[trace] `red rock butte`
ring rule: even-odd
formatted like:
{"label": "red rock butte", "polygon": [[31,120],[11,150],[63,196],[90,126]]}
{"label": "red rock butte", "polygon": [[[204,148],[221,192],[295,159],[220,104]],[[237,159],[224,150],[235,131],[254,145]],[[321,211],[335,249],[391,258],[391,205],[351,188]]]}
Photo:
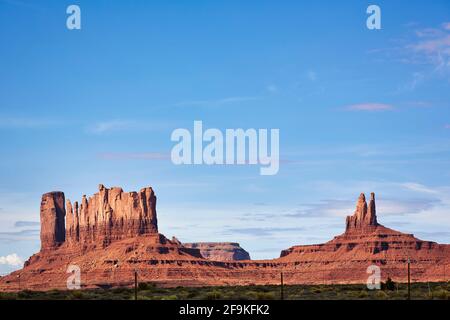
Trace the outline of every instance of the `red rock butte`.
{"label": "red rock butte", "polygon": [[40,211],[41,217],[41,251],[53,250],[64,244],[70,247],[87,249],[101,247],[105,248],[113,242],[127,238],[131,238],[147,234],[158,234],[156,211],[156,196],[151,188],[144,188],[137,192],[124,192],[121,187],[108,189],[99,184],[99,192],[88,199],[84,195],[79,206],[77,201],[73,204],[68,200],[64,208],[65,198],[63,192],[54,192],[43,194]]}
{"label": "red rock butte", "polygon": [[41,250],[26,261],[22,269],[0,278],[0,291],[67,289],[68,267],[74,264],[80,268],[82,288],[129,286],[133,284],[135,271],[140,282],[152,282],[162,286],[178,286],[278,284],[281,271],[287,284],[366,283],[368,277],[367,268],[372,265],[380,266],[382,279],[391,278],[395,281],[403,282],[407,280],[407,260],[411,263],[411,281],[445,281],[449,280],[450,245],[417,239],[411,234],[402,233],[382,226],[377,220],[375,196],[372,192],[368,206],[364,194],[359,197],[354,214],[346,218],[346,232],[323,244],[294,246],[282,251],[279,258],[268,260],[250,260],[249,254],[236,243],[222,243],[208,242],[183,244],[175,238],[169,240],[163,235],[158,233],[156,210],[156,197],[152,188],[145,188],[137,192],[125,192],[120,188],[106,188],[100,184],[98,192],[88,199],[83,195],[81,203],[66,201],[62,191],[43,194],[40,211],[41,227]]}

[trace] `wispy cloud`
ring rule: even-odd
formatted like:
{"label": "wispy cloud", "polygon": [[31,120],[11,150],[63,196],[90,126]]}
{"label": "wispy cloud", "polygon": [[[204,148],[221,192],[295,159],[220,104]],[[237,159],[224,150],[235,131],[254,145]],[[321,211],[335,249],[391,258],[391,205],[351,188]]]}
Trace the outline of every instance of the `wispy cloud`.
{"label": "wispy cloud", "polygon": [[35,129],[44,128],[48,127],[55,126],[62,122],[52,119],[37,118],[21,117],[14,117],[2,116],[0,119],[0,128],[13,129]]}
{"label": "wispy cloud", "polygon": [[[327,199],[316,203],[302,205],[301,208],[293,210],[290,212],[283,214],[283,216],[290,217],[334,217],[342,217],[353,214],[355,209],[356,199],[354,201],[337,199]],[[409,214],[416,214],[432,208],[435,205],[439,204],[439,200],[431,198],[413,199],[397,199],[393,198],[387,199],[382,198],[377,200],[378,211],[384,216],[399,216]]]}
{"label": "wispy cloud", "polygon": [[[431,186],[415,182],[360,181],[336,182],[329,182],[321,182],[309,187],[311,189],[331,193],[343,199],[348,199],[350,195],[355,195],[364,190],[373,191],[377,194],[377,210],[380,220],[382,224],[385,218],[389,219],[397,217],[414,214],[414,219],[409,221],[418,226],[421,226],[424,232],[428,228],[433,228],[436,226],[449,226],[450,222],[450,218],[448,214],[450,211],[450,186]],[[383,193],[377,193],[378,190]],[[354,212],[354,204],[352,210]]]}
{"label": "wispy cloud", "polygon": [[14,225],[15,228],[29,227],[38,226],[40,225],[40,223],[36,221],[16,221]]}
{"label": "wispy cloud", "polygon": [[360,104],[357,104],[346,106],[343,109],[347,111],[365,111],[369,112],[384,111],[389,111],[395,109],[392,105],[380,103],[364,103]]}
{"label": "wispy cloud", "polygon": [[413,72],[410,76],[410,78],[406,83],[402,85],[399,89],[400,92],[405,91],[413,91],[421,84],[425,81],[426,77],[426,75],[422,72]]}
{"label": "wispy cloud", "polygon": [[397,92],[413,91],[424,83],[439,76],[450,80],[450,22],[444,22],[435,27],[420,28],[418,23],[411,23],[406,25],[409,32],[400,38],[392,39],[393,46],[385,48],[378,48],[370,50],[367,52],[379,55],[384,54],[385,59],[416,66],[416,70],[409,74],[409,79],[398,87]]}
{"label": "wispy cloud", "polygon": [[39,230],[37,229],[28,229],[19,231],[11,232],[0,232],[0,241],[4,241],[11,242],[21,240],[36,240],[39,235]]}
{"label": "wispy cloud", "polygon": [[160,122],[149,122],[137,120],[117,119],[110,120],[100,121],[91,125],[86,128],[86,132],[99,135],[110,133],[128,131],[159,131],[164,130],[169,127],[166,123]]}
{"label": "wispy cloud", "polygon": [[420,231],[417,231],[413,233],[420,237],[426,239],[432,238],[434,239],[439,238],[450,239],[450,232],[446,231],[425,232]]}
{"label": "wispy cloud", "polygon": [[304,228],[298,227],[268,227],[258,228],[252,227],[250,228],[229,228],[224,231],[225,234],[238,234],[242,235],[243,234],[251,236],[260,237],[266,237],[275,235],[280,233],[291,232],[300,232],[304,230]]}
{"label": "wispy cloud", "polygon": [[428,65],[433,68],[414,72],[411,77],[411,80],[399,90],[407,90],[412,91],[428,79],[435,77],[437,75],[448,77],[450,74],[450,30],[449,28],[450,22],[444,22],[439,27],[433,28],[424,28],[415,30],[413,39],[408,41],[401,51],[403,55],[402,62],[411,64],[422,65]]}
{"label": "wispy cloud", "polygon": [[99,153],[97,156],[102,159],[109,160],[169,160],[171,156],[167,153],[150,152],[144,153],[131,153],[127,152],[119,153],[115,152],[117,153]]}
{"label": "wispy cloud", "polygon": [[431,108],[433,104],[431,102],[427,101],[407,101],[409,102],[404,102],[402,105],[406,107],[423,108]]}
{"label": "wispy cloud", "polygon": [[200,100],[182,101],[174,104],[174,106],[181,107],[189,106],[198,107],[218,107],[231,104],[237,104],[245,102],[253,101],[262,99],[260,98],[262,97],[242,96],[239,96],[235,97],[230,97],[213,100]]}
{"label": "wispy cloud", "polygon": [[134,121],[124,120],[111,120],[109,121],[105,121],[96,123],[88,128],[87,131],[91,133],[98,134],[102,134],[107,132],[116,131],[126,130],[134,127],[135,123]]}
{"label": "wispy cloud", "polygon": [[404,187],[407,189],[414,191],[423,193],[436,194],[438,193],[438,191],[434,189],[430,188],[418,183],[410,182],[406,182],[408,183],[403,183],[400,185]]}
{"label": "wispy cloud", "polygon": [[355,203],[349,200],[329,199],[319,201],[318,203],[307,204],[303,204],[300,208],[291,210],[292,211],[282,214],[286,217],[314,217],[337,216],[343,216],[347,215],[352,211]]}
{"label": "wispy cloud", "polygon": [[[213,237],[219,241],[235,241],[251,252],[271,245],[277,247],[264,254],[253,256],[260,258],[273,258],[281,250],[295,244],[320,243],[330,239],[345,229],[345,216],[353,214],[359,193],[376,191],[378,219],[381,224],[408,233],[418,230],[429,232],[447,230],[450,222],[448,215],[450,206],[449,187],[433,187],[415,182],[359,181],[335,181],[328,184],[310,184],[302,187],[315,193],[326,194],[330,198],[310,200],[300,199],[293,203],[277,203],[273,197],[269,203],[261,202],[265,205],[228,204],[213,206],[209,204],[185,204],[181,206],[164,208],[165,214],[161,216],[161,228],[167,233],[164,228],[171,230],[176,229],[176,236],[188,242],[194,242]],[[195,233],[180,220],[176,213],[182,210],[197,222]],[[439,236],[426,237],[423,239],[447,243],[448,239],[444,233]],[[213,215],[215,219],[205,219]]]}
{"label": "wispy cloud", "polygon": [[410,49],[414,54],[418,54],[416,58],[420,59],[424,62],[434,65],[438,69],[450,68],[450,35],[449,22],[445,22],[438,28],[429,28],[416,30],[416,39],[406,47]]}
{"label": "wispy cloud", "polygon": [[[410,142],[406,143],[401,141],[391,141],[391,143],[377,144],[378,143],[364,144],[341,144],[330,144],[319,146],[303,146],[294,150],[287,150],[282,154],[287,160],[282,163],[293,165],[327,165],[334,164],[343,159],[349,162],[348,156],[351,156],[353,161],[360,160],[364,160],[367,165],[368,157],[375,162],[371,163],[387,163],[393,161],[406,162],[410,164],[415,161],[425,161],[426,157],[411,157],[414,156],[431,156],[440,155],[444,156],[448,154],[450,150],[450,140],[447,139],[434,142],[418,141]],[[433,160],[437,162],[448,161],[445,157],[442,160],[434,158]]]}
{"label": "wispy cloud", "polygon": [[390,215],[395,216],[423,213],[441,204],[440,199],[430,198],[401,199],[390,198],[388,199],[381,199],[378,203],[379,210],[386,216]]}
{"label": "wispy cloud", "polygon": [[23,260],[15,253],[4,256],[0,256],[0,265],[19,266],[23,265]]}

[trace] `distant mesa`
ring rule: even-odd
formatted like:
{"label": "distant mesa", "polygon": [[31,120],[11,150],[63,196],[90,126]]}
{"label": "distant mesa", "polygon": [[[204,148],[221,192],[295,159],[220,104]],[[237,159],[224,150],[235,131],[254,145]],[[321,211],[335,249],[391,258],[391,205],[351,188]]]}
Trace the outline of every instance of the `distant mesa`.
{"label": "distant mesa", "polygon": [[227,242],[198,242],[194,243],[183,243],[182,245],[187,248],[199,249],[202,256],[207,259],[211,260],[222,261],[233,261],[250,260],[250,256],[247,251],[240,247],[239,243]]}
{"label": "distant mesa", "polygon": [[450,245],[417,239],[411,234],[402,233],[385,227],[378,222],[376,209],[375,194],[371,194],[368,205],[364,193],[359,196],[354,214],[346,218],[345,232],[322,244],[310,245],[296,245],[282,251],[279,258],[268,260],[250,260],[250,254],[234,242],[207,242],[183,243],[174,237],[170,240],[158,232],[155,193],[151,187],[144,188],[137,192],[125,192],[119,187],[107,188],[100,184],[98,192],[89,197],[83,196],[80,203],[66,200],[63,192],[51,192],[43,195],[40,209],[41,231],[41,250],[29,258],[22,269],[0,278],[0,291],[66,289],[68,266],[75,265],[80,268],[82,288],[92,288],[108,286],[132,286],[134,279],[134,272],[138,272],[140,281],[152,282],[165,286],[174,286],[278,284],[280,272],[283,272],[285,284],[364,283],[368,280],[367,267],[374,264],[380,267],[382,279],[389,277],[396,281],[406,281],[406,262],[411,261],[412,281],[447,281],[450,274]]}

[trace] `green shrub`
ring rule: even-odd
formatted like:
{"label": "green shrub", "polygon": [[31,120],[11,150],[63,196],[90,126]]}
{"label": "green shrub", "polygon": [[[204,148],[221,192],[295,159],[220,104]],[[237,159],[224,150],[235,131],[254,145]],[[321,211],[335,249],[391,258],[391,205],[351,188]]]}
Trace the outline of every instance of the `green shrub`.
{"label": "green shrub", "polygon": [[4,292],[0,292],[0,300],[13,300],[17,299],[17,298],[16,294],[12,293]]}
{"label": "green shrub", "polygon": [[161,300],[178,300],[178,299],[177,295],[170,295],[168,296],[163,296],[162,295]]}
{"label": "green shrub", "polygon": [[[152,298],[144,295],[138,295],[137,298],[139,300],[152,300]],[[128,300],[133,300],[135,299],[134,295]]]}
{"label": "green shrub", "polygon": [[118,288],[114,288],[110,290],[113,294],[120,294],[127,293],[127,295],[130,291],[130,289],[126,287],[116,287]]}
{"label": "green shrub", "polygon": [[207,292],[206,295],[206,299],[209,300],[218,300],[222,298],[222,294],[221,292],[217,290],[212,290],[214,291]]}
{"label": "green shrub", "polygon": [[447,290],[443,289],[439,289],[439,290],[433,292],[433,297],[438,298],[436,299],[441,299],[446,300],[450,298],[449,293]]}
{"label": "green shrub", "polygon": [[367,291],[366,290],[362,290],[358,293],[357,297],[363,299],[363,298],[367,298],[369,295]]}
{"label": "green shrub", "polygon": [[271,292],[257,292],[256,295],[256,299],[259,300],[272,300],[276,299],[276,297],[275,293]]}
{"label": "green shrub", "polygon": [[84,296],[83,292],[76,290],[78,291],[72,291],[68,297],[68,299],[75,300],[80,300],[85,299],[85,294]]}
{"label": "green shrub", "polygon": [[248,291],[245,293],[245,297],[250,300],[257,300],[257,298],[258,292],[254,291]]}
{"label": "green shrub", "polygon": [[384,284],[382,281],[381,285],[381,289],[384,290],[392,291],[396,290],[396,284],[389,276]]}
{"label": "green shrub", "polygon": [[146,283],[142,282],[138,284],[138,290],[140,291],[149,290],[155,287],[154,286],[154,285],[150,283]]}
{"label": "green shrub", "polygon": [[377,292],[375,294],[376,299],[385,300],[389,299],[389,295],[385,292],[380,290],[377,290]]}
{"label": "green shrub", "polygon": [[32,296],[32,291],[28,290],[22,290],[24,291],[20,291],[17,296],[20,299],[30,299]]}

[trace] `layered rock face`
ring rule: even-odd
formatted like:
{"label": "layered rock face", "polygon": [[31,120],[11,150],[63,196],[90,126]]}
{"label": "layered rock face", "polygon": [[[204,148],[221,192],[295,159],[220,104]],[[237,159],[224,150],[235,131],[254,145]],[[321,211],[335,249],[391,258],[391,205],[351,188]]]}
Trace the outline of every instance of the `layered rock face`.
{"label": "layered rock face", "polygon": [[55,248],[64,243],[65,239],[65,198],[64,193],[60,192],[51,192],[43,195],[40,208],[41,232],[41,250],[50,250]]}
{"label": "layered rock face", "polygon": [[190,248],[199,249],[202,256],[208,260],[223,261],[231,261],[250,260],[250,256],[248,252],[241,247],[240,247],[239,243],[227,242],[199,242],[195,243],[183,243],[183,247]]}
{"label": "layered rock face", "polygon": [[387,228],[377,222],[375,196],[372,192],[369,206],[366,202],[364,194],[361,194],[357,202],[355,213],[346,219],[346,229],[344,233],[323,244],[313,245],[303,245],[295,246],[281,252],[279,261],[292,262],[305,266],[303,270],[317,270],[316,274],[312,273],[310,279],[314,281],[331,280],[345,282],[358,282],[365,274],[367,267],[372,264],[380,266],[383,280],[388,277],[400,281],[404,281],[407,260],[411,260],[415,280],[438,281],[446,278],[446,269],[450,262],[450,245],[442,245],[434,242],[417,239],[411,234],[407,234]]}
{"label": "layered rock face", "polygon": [[120,188],[114,187],[109,189],[99,184],[99,192],[90,197],[83,196],[80,206],[77,201],[72,204],[69,199],[66,204],[63,192],[52,192],[43,195],[41,206],[41,241],[43,249],[50,249],[63,245],[74,247],[88,247],[93,245],[105,247],[114,241],[147,234],[158,234],[156,211],[156,196],[151,188],[145,188],[137,192],[125,192]]}
{"label": "layered rock face", "polygon": [[355,212],[353,216],[348,216],[346,220],[346,233],[359,232],[369,232],[375,230],[378,225],[376,214],[375,195],[374,193],[371,193],[371,198],[368,206],[366,202],[365,195],[361,192],[357,203]]}
{"label": "layered rock face", "polygon": [[183,244],[175,238],[169,240],[158,232],[156,214],[156,198],[151,188],[145,188],[138,192],[123,192],[121,188],[108,189],[101,185],[98,192],[88,199],[84,196],[80,204],[68,201],[64,208],[64,193],[54,192],[43,195],[41,205],[41,251],[28,259],[23,269],[4,277],[0,277],[0,291],[63,289],[67,288],[68,266],[75,265],[80,268],[82,288],[134,285],[134,271],[139,273],[139,281],[153,282],[163,286],[180,286],[278,284],[283,271],[285,284],[354,283],[366,283],[368,277],[367,268],[373,265],[380,267],[383,281],[388,277],[398,282],[405,282],[407,278],[407,260],[411,262],[411,281],[448,281],[450,273],[450,245],[417,239],[411,234],[401,233],[378,224],[374,193],[367,206],[364,194],[360,194],[354,215],[347,217],[345,232],[326,243],[313,245],[298,245],[282,251],[280,258],[269,260],[249,260],[249,254],[236,243],[199,243]]}
{"label": "layered rock face", "polygon": [[158,233],[156,211],[156,197],[151,187],[142,189],[138,192],[125,192],[120,188],[116,188],[107,189],[103,185],[99,185],[99,192],[88,199],[83,195],[80,206],[75,202],[73,208],[68,202],[67,223],[66,227],[67,233],[67,239],[72,243],[90,244],[95,243],[107,246],[113,241],[146,234],[154,234]]}

